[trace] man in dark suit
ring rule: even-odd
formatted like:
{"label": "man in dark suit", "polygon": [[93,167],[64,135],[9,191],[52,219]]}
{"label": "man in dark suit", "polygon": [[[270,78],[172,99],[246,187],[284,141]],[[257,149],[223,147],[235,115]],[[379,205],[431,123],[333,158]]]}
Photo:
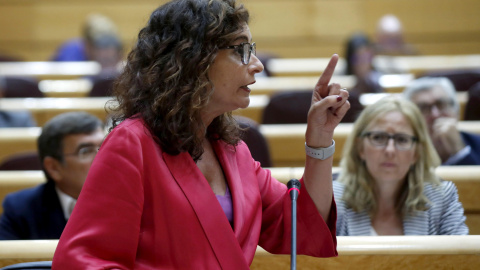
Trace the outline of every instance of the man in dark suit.
{"label": "man in dark suit", "polygon": [[442,161],[442,165],[480,165],[480,136],[470,133],[459,131],[457,128],[459,105],[456,95],[456,89],[449,79],[444,77],[423,77],[413,81],[405,88],[404,93],[405,97],[417,104],[424,117],[433,143]]}
{"label": "man in dark suit", "polygon": [[82,112],[70,112],[56,116],[46,123],[38,140],[38,151],[47,182],[36,187],[23,190],[7,195],[3,203],[4,211],[0,219],[0,240],[41,239],[59,239],[79,195],[91,164],[104,138],[103,123],[95,116]]}

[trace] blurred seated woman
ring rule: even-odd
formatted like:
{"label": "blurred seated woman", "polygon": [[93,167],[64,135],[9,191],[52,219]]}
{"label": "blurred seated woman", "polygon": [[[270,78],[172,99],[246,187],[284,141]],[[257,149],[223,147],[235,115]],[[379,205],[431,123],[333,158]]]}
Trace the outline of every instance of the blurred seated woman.
{"label": "blurred seated woman", "polygon": [[380,84],[379,80],[382,74],[374,69],[373,63],[374,53],[371,41],[369,39],[365,34],[358,32],[349,37],[347,42],[345,56],[347,66],[346,67],[346,75],[354,75],[356,78],[356,84],[349,90],[350,94],[357,95],[365,93],[373,93],[384,92],[384,90]]}
{"label": "blurred seated woman", "polygon": [[415,105],[409,101],[392,96],[388,96],[364,109],[355,123],[352,134],[346,142],[341,163],[341,171],[337,179],[333,184],[334,194],[337,204],[337,235],[349,236],[360,235],[468,235],[468,228],[465,223],[464,209],[458,198],[457,188],[452,182],[443,180],[435,175],[435,168],[440,164],[440,160],[430,140],[422,114]]}

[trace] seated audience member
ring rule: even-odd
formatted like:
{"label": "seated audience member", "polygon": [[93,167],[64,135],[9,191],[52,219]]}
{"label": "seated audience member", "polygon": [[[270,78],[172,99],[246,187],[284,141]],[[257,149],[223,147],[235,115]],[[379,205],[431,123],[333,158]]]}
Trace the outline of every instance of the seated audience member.
{"label": "seated audience member", "polygon": [[380,18],[377,24],[376,33],[376,41],[374,45],[375,50],[376,54],[383,55],[412,55],[417,54],[417,50],[410,44],[406,43],[404,39],[403,27],[401,21],[394,15],[390,14],[386,14]]}
{"label": "seated audience member", "polygon": [[465,223],[464,209],[459,201],[456,187],[453,182],[444,181],[434,174],[434,170],[441,163],[428,135],[425,123],[418,108],[410,101],[396,97],[388,96],[365,108],[355,123],[352,134],[348,138],[345,145],[341,165],[341,171],[336,181],[333,182],[334,196],[337,202],[337,235],[351,236],[356,235],[463,235],[468,234],[468,228]]}
{"label": "seated audience member", "polygon": [[373,63],[374,52],[372,48],[371,43],[367,36],[361,33],[354,33],[349,39],[346,45],[345,59],[347,64],[346,69],[346,75],[354,75],[356,78],[356,84],[349,91],[351,95],[357,95],[365,93],[375,93],[384,91],[379,82],[381,73],[375,70],[372,63]]}
{"label": "seated audience member", "polygon": [[[32,127],[36,126],[36,123],[29,111],[4,111],[0,106],[0,128],[21,127]],[[0,76],[0,99],[4,96],[5,82],[4,78]]]}
{"label": "seated audience member", "polygon": [[75,38],[64,43],[60,47],[52,58],[53,61],[96,61],[101,65],[102,73],[118,72],[119,65],[122,60],[123,54],[123,49],[120,37],[116,26],[108,17],[98,14],[90,14],[87,18],[83,27],[83,38]]}
{"label": "seated audience member", "polygon": [[413,81],[405,88],[404,93],[405,97],[415,103],[419,108],[426,122],[431,139],[444,165],[480,165],[480,136],[473,134],[459,131],[457,127],[459,108],[459,104],[456,95],[456,91],[453,85],[449,79],[442,77],[424,77]]}
{"label": "seated audience member", "polygon": [[82,112],[70,112],[56,116],[44,125],[42,132],[38,139],[38,151],[47,182],[36,187],[23,190],[7,195],[3,203],[4,211],[0,219],[0,240],[59,239],[81,190],[92,162],[105,135],[102,122],[95,116]]}

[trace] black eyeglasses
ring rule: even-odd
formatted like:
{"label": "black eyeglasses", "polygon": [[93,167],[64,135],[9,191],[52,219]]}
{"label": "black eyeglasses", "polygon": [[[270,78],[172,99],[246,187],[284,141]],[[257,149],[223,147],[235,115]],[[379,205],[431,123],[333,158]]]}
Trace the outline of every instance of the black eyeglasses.
{"label": "black eyeglasses", "polygon": [[366,132],[362,134],[362,136],[368,138],[371,144],[376,147],[381,148],[385,147],[390,139],[394,139],[394,144],[397,150],[404,151],[411,149],[414,144],[418,139],[417,137],[410,135],[401,133],[391,134],[384,132],[377,132],[371,131],[373,132]]}
{"label": "black eyeglasses", "polygon": [[84,146],[79,149],[78,150],[76,153],[65,154],[62,156],[73,156],[77,157],[80,161],[87,161],[91,160],[95,157],[99,150],[99,147],[95,145],[91,145],[87,146]]}
{"label": "black eyeglasses", "polygon": [[255,42],[251,43],[242,43],[238,45],[228,46],[220,49],[233,49],[241,56],[241,60],[244,65],[246,65],[250,62],[251,54],[256,55],[256,46]]}
{"label": "black eyeglasses", "polygon": [[432,103],[418,103],[417,105],[420,110],[422,114],[427,115],[431,114],[433,106],[434,107],[436,107],[439,111],[444,112],[452,108],[453,106],[453,101],[448,99],[439,99]]}

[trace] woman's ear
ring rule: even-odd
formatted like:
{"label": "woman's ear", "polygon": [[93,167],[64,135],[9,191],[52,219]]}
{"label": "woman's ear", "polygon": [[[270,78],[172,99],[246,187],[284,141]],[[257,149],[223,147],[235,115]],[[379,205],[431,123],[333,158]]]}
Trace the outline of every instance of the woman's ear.
{"label": "woman's ear", "polygon": [[63,168],[62,167],[61,162],[56,159],[52,157],[48,156],[43,159],[43,164],[44,168],[52,179],[56,182],[58,182],[62,180],[62,174],[61,172]]}

